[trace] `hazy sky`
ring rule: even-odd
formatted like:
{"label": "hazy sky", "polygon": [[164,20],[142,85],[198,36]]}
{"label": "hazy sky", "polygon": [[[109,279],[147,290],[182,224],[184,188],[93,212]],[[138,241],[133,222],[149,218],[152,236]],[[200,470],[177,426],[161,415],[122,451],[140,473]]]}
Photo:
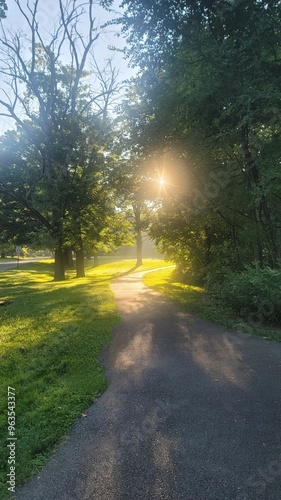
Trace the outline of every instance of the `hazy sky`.
{"label": "hazy sky", "polygon": [[[119,71],[119,79],[122,81],[128,78],[134,74],[134,70],[128,67],[128,63],[124,60],[123,55],[119,52],[110,50],[108,46],[114,46],[120,49],[124,48],[125,42],[123,37],[116,35],[119,29],[117,26],[106,27],[104,32],[97,41],[95,48],[95,56],[101,68],[104,66],[104,61],[113,58],[113,64]],[[59,10],[57,0],[39,0],[38,15],[39,26],[41,24],[43,31],[52,32]],[[10,26],[13,31],[19,29],[24,31],[25,28],[22,15],[20,14],[17,6],[13,0],[9,0],[7,3],[8,6],[7,17],[3,22],[6,27]],[[120,13],[119,4],[122,0],[118,0],[114,2],[112,9],[116,12],[109,13],[96,4],[95,11],[96,26],[100,26],[107,21],[118,17]],[[9,127],[10,120],[0,116],[0,135]],[[20,5],[25,9],[28,4],[33,6],[33,0],[20,0]],[[81,24],[81,31],[85,30],[85,38],[87,35],[86,20],[85,25]]]}
{"label": "hazy sky", "polygon": [[[100,60],[113,56],[116,61],[116,65],[120,72],[122,79],[129,77],[133,74],[133,70],[129,68],[127,63],[122,57],[121,53],[114,53],[108,49],[108,46],[115,46],[118,48],[123,48],[125,43],[124,38],[116,36],[116,32],[120,29],[116,26],[106,28],[106,32],[101,36],[98,44],[97,53]],[[38,16],[38,20],[46,30],[52,31],[52,30],[56,16],[59,12],[58,3],[56,0],[39,0]],[[110,13],[104,10],[98,5],[95,6],[95,12],[96,24],[100,25],[107,21],[117,17],[121,11],[119,7],[121,0],[117,0],[113,4],[112,8],[114,12]],[[15,29],[16,27],[23,28],[22,21],[22,16],[19,17],[19,12],[18,8],[13,0],[9,0],[7,3],[8,5],[7,18],[4,22],[6,24],[11,23],[12,28]],[[20,4],[24,7],[28,4],[33,5],[33,0],[20,0]]]}

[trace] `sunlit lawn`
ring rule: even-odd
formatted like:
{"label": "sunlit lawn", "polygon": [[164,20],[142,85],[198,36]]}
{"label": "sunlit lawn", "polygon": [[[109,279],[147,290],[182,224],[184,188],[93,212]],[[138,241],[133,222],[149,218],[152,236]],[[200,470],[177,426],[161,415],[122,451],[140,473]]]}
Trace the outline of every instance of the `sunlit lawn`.
{"label": "sunlit lawn", "polygon": [[224,307],[220,306],[210,299],[204,288],[192,286],[179,282],[175,274],[174,269],[170,268],[148,273],[144,277],[144,283],[162,293],[169,298],[180,304],[190,312],[203,318],[218,324],[247,333],[261,336],[267,339],[281,341],[281,330],[276,328],[271,328],[267,326],[261,326],[254,324],[245,322],[238,318],[233,311]]}
{"label": "sunlit lawn", "polygon": [[[50,261],[28,264],[21,268],[0,272],[0,299],[7,299],[12,302],[8,305],[0,307],[0,368],[1,384],[0,417],[2,460],[1,464],[2,486],[0,490],[0,498],[6,498],[7,449],[7,386],[13,387],[16,391],[16,434],[17,438],[16,459],[17,485],[45,463],[51,451],[62,439],[71,425],[83,412],[106,388],[104,370],[99,361],[99,357],[105,345],[110,343],[112,328],[119,321],[113,296],[109,288],[110,281],[121,274],[165,265],[164,261],[151,259],[144,261],[144,265],[134,270],[135,260],[126,260],[104,263],[95,269],[91,261],[87,261],[87,277],[79,280],[74,279],[74,271],[68,271],[68,279],[64,282],[54,283],[53,278],[53,265]],[[103,257],[102,262],[110,260]]]}

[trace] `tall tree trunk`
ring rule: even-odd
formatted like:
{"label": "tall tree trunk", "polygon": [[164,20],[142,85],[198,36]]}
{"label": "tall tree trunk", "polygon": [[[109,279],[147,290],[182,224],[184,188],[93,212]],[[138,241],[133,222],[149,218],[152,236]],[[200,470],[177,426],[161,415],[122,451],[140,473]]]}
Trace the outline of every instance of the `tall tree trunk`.
{"label": "tall tree trunk", "polygon": [[236,265],[237,271],[240,271],[242,268],[241,260],[240,255],[237,238],[236,229],[234,225],[232,227],[232,240],[234,248],[236,260]]}
{"label": "tall tree trunk", "polygon": [[[276,225],[275,225],[268,205],[268,201],[264,193],[261,192],[261,195],[259,207],[259,221],[263,229],[269,253],[269,259],[271,267],[278,267],[278,260],[281,254],[277,234]],[[247,166],[248,166],[248,180],[249,186],[254,186],[261,189],[260,184],[259,172],[251,152],[249,142],[249,127],[247,123],[242,130],[242,142],[241,144]],[[257,234],[257,247],[260,247],[260,238]],[[262,253],[259,249],[260,259],[260,263],[262,266]],[[255,206],[252,209],[255,213],[257,221],[258,219]]]}
{"label": "tall tree trunk", "polygon": [[208,264],[211,262],[211,255],[212,241],[212,237],[210,229],[208,226],[206,226],[204,227],[205,237],[205,263]]}
{"label": "tall tree trunk", "polygon": [[95,252],[94,255],[94,267],[98,267],[99,265],[99,257],[98,253]]}
{"label": "tall tree trunk", "polygon": [[141,210],[137,203],[133,208],[135,217],[136,238],[137,261],[136,264],[138,266],[142,265],[142,233],[141,214]]}
{"label": "tall tree trunk", "polygon": [[72,269],[74,268],[74,263],[73,259],[72,250],[69,246],[68,248],[64,249],[64,265],[69,268]]}
{"label": "tall tree trunk", "polygon": [[280,248],[278,240],[277,231],[276,225],[274,223],[271,216],[267,201],[265,196],[263,194],[260,204],[260,216],[263,228],[265,232],[270,256],[270,265],[273,269],[279,267],[280,252]]}
{"label": "tall tree trunk", "polygon": [[137,261],[136,266],[141,266],[143,262],[142,257],[142,243],[143,245],[142,239],[142,235],[141,230],[138,230],[136,238],[137,259]]}
{"label": "tall tree trunk", "polygon": [[54,279],[56,281],[61,281],[65,280],[65,271],[63,254],[63,250],[61,245],[55,249],[55,263],[54,268],[55,266]]}
{"label": "tall tree trunk", "polygon": [[76,253],[76,278],[80,278],[85,277],[84,258],[83,242],[81,237],[79,237],[78,245],[79,245],[75,253]]}
{"label": "tall tree trunk", "polygon": [[[65,273],[64,258],[63,245],[64,241],[63,232],[63,222],[62,211],[58,206],[54,206],[52,210],[52,224],[53,236],[55,240],[56,244],[55,249],[55,264],[54,281],[60,281],[65,280]],[[48,187],[51,189],[51,186]]]}
{"label": "tall tree trunk", "polygon": [[254,261],[258,263],[260,268],[263,268],[264,266],[264,259],[262,250],[262,246],[260,236],[258,235],[253,243],[253,249]]}
{"label": "tall tree trunk", "polygon": [[69,248],[69,256],[68,254],[69,262],[69,268],[74,269],[75,265],[74,266],[73,253],[72,248]]}

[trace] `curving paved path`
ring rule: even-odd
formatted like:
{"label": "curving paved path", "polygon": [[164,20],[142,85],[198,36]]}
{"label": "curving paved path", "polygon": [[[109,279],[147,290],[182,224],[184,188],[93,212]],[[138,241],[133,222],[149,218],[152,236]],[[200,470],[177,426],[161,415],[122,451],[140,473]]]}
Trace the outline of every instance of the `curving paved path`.
{"label": "curving paved path", "polygon": [[18,264],[20,269],[23,266],[21,265],[29,264],[27,263],[39,262],[45,258],[43,257],[41,257],[39,258],[21,259],[20,258],[19,263],[18,262],[17,259],[12,260],[4,262],[1,262],[1,258],[0,261],[0,272],[3,271],[17,267]]}
{"label": "curving paved path", "polygon": [[110,385],[104,395],[86,411],[87,417],[80,420],[71,431],[67,442],[58,449],[46,468],[21,489],[15,497],[19,500],[246,500],[281,500],[281,344],[226,330],[191,315],[161,295],[143,285],[141,272],[118,279],[112,286],[122,319],[115,331],[106,361]]}

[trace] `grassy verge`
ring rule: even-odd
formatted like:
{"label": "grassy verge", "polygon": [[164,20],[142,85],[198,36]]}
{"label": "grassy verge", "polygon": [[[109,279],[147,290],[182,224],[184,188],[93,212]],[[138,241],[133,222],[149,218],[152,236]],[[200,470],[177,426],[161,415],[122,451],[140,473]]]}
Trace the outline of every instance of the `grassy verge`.
{"label": "grassy verge", "polygon": [[[7,386],[13,387],[16,392],[16,479],[18,485],[47,462],[51,452],[63,438],[71,425],[82,413],[106,389],[106,381],[103,368],[99,361],[99,356],[105,344],[110,343],[112,328],[118,321],[114,298],[109,288],[110,280],[133,269],[135,263],[130,259],[101,265],[94,269],[90,260],[87,264],[87,277],[79,280],[73,279],[74,271],[68,271],[68,279],[64,282],[53,283],[53,265],[50,261],[28,264],[21,268],[0,272],[0,298],[10,300],[11,304],[0,307],[0,361],[1,395],[0,402],[1,454],[2,458],[0,470],[1,475],[0,498],[7,498],[7,462],[8,458],[7,443],[8,432],[7,425]],[[166,264],[162,261],[148,260],[137,271]]]}
{"label": "grassy verge", "polygon": [[260,336],[266,339],[281,341],[281,330],[277,328],[272,328],[267,326],[259,325],[255,323],[248,323],[243,321],[236,316],[232,310],[225,307],[220,306],[210,299],[204,288],[191,286],[180,282],[175,278],[174,270],[170,268],[148,273],[144,277],[144,284],[157,290],[169,298],[185,307],[190,312],[203,318],[224,326],[228,328],[235,329],[243,332]]}

